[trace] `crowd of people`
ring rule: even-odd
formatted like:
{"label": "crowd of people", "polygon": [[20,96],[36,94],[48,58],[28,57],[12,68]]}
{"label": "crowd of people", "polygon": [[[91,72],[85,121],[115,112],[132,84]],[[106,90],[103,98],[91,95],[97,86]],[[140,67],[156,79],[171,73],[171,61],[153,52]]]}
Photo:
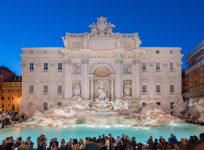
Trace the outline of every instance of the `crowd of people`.
{"label": "crowd of people", "polygon": [[179,142],[173,134],[172,133],[170,137],[166,142],[166,139],[161,137],[158,139],[154,139],[154,141],[152,136],[150,136],[150,137],[145,144],[139,143],[136,142],[136,138],[134,137],[130,139],[129,139],[128,135],[124,135],[123,133],[122,138],[118,136],[115,140],[110,133],[108,137],[104,135],[98,137],[97,139],[96,137],[90,138],[86,137],[84,141],[81,138],[79,141],[76,139],[70,139],[67,143],[63,138],[60,143],[58,142],[57,138],[53,138],[50,142],[47,142],[47,139],[45,135],[41,134],[37,139],[37,148],[33,148],[34,144],[31,139],[31,137],[29,137],[24,141],[23,142],[22,137],[18,137],[15,141],[12,136],[5,139],[0,147],[0,150],[174,150],[204,150],[204,133],[201,133],[199,138],[196,136],[192,136],[191,135],[189,139],[185,138],[181,138]]}
{"label": "crowd of people", "polygon": [[185,122],[187,123],[199,125],[204,126],[204,122],[202,121],[201,121],[194,119],[187,119]]}
{"label": "crowd of people", "polygon": [[5,110],[7,111],[0,111],[0,122],[1,126],[0,128],[4,128],[5,125],[9,125],[17,123],[20,121],[23,121],[24,119],[24,114],[19,114],[19,112],[17,111],[9,111]]}

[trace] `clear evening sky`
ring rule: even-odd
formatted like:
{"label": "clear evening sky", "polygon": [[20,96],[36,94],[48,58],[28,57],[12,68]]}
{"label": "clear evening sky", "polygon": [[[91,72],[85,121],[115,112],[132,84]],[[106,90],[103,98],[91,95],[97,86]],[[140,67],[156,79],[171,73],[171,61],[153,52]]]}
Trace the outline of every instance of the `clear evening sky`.
{"label": "clear evening sky", "polygon": [[[22,53],[21,47],[60,47],[64,46],[61,37],[65,36],[65,32],[76,33],[90,32],[90,28],[88,27],[91,23],[96,22],[97,18],[101,16],[107,17],[107,20],[116,25],[112,32],[131,33],[138,32],[142,42],[141,47],[182,47],[181,53],[185,54],[200,42],[204,37],[204,0],[122,0],[71,0],[0,0],[0,66],[3,65],[8,67],[18,75],[21,75],[21,57],[18,55]],[[182,59],[184,64],[185,64],[184,59]]]}

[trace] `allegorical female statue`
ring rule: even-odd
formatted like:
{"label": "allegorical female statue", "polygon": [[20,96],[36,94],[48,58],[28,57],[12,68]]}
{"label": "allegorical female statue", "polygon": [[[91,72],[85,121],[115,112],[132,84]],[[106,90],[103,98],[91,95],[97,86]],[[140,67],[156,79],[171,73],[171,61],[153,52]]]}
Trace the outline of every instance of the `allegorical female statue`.
{"label": "allegorical female statue", "polygon": [[81,88],[79,83],[78,81],[74,87],[74,91],[73,89],[74,93],[74,96],[80,96],[80,90]]}
{"label": "allegorical female statue", "polygon": [[127,82],[124,87],[124,92],[125,96],[131,96],[130,93],[131,95],[131,91],[132,85],[128,82]]}

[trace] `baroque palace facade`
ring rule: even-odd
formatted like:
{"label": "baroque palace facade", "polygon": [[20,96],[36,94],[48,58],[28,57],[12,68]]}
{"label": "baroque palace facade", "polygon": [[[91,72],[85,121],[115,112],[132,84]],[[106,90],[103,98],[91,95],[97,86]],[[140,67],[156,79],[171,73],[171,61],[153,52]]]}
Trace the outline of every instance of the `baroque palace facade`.
{"label": "baroque palace facade", "polygon": [[116,26],[107,22],[106,18],[102,17],[97,19],[97,23],[90,24],[91,29],[91,33],[76,34],[66,33],[66,37],[62,37],[65,47],[32,47],[22,48],[23,52],[21,55],[22,59],[22,70],[23,82],[22,99],[21,103],[29,108],[33,105],[37,105],[42,108],[47,109],[51,106],[56,104],[60,105],[65,103],[74,101],[80,97],[84,100],[109,100],[122,99],[145,105],[150,102],[153,102],[165,107],[167,111],[170,111],[172,105],[178,101],[181,97],[181,58],[180,47],[140,47],[141,41],[137,33],[131,34],[113,33],[112,28]]}

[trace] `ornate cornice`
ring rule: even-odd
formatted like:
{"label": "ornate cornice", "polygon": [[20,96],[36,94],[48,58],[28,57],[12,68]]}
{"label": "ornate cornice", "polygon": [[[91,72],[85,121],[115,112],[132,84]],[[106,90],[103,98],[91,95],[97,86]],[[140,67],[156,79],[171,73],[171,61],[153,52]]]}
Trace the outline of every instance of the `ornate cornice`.
{"label": "ornate cornice", "polygon": [[22,67],[26,67],[28,65],[25,63],[21,62],[20,65],[21,63]]}
{"label": "ornate cornice", "polygon": [[72,60],[70,59],[64,59],[63,63],[64,62],[66,64],[70,64],[71,65],[72,64]]}
{"label": "ornate cornice", "polygon": [[117,59],[116,62],[118,64],[122,64],[123,62],[123,60],[121,59]]}
{"label": "ornate cornice", "polygon": [[89,59],[87,58],[83,58],[81,61],[82,64],[88,64],[89,63]]}
{"label": "ornate cornice", "polygon": [[133,65],[140,64],[141,64],[141,61],[138,59],[134,60],[132,62]]}

